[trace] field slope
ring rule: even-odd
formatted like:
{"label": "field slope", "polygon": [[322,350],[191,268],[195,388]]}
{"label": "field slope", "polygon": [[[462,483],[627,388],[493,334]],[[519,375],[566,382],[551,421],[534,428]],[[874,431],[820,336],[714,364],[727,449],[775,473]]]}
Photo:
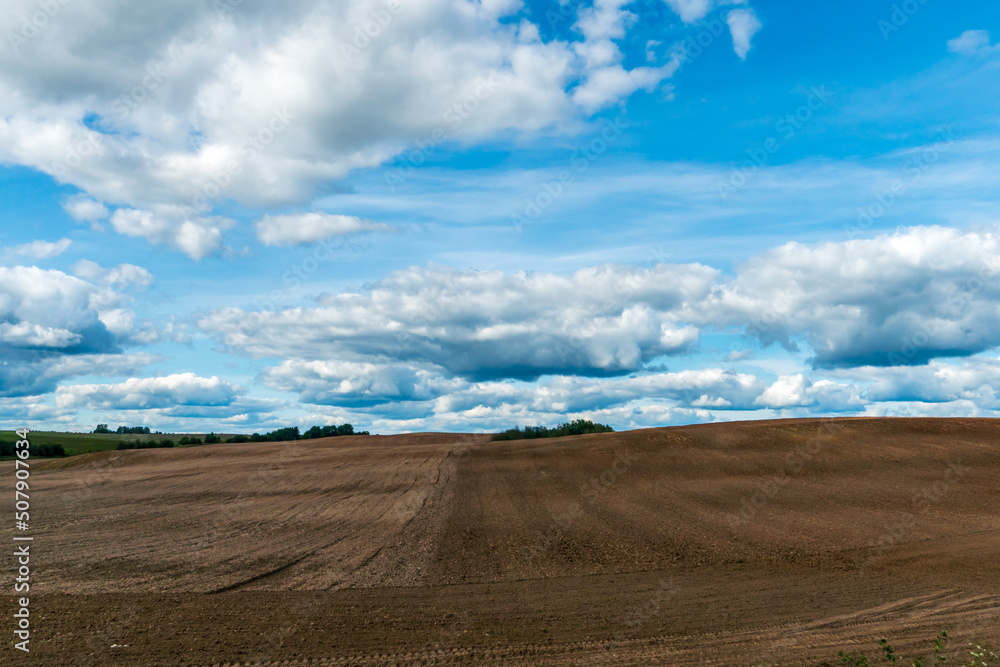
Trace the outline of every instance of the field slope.
{"label": "field slope", "polygon": [[[489,442],[485,436],[447,434],[353,437],[283,443],[227,444],[184,449],[102,452],[38,463],[32,472],[34,665],[340,665],[344,664],[819,665],[842,649],[870,648],[885,635],[904,653],[927,652],[929,637],[946,628],[959,646],[971,639],[1000,642],[1000,422],[982,419],[822,419],[703,425],[530,441]],[[13,489],[13,463],[2,462],[0,488]],[[2,493],[7,517],[12,511],[12,491]]]}

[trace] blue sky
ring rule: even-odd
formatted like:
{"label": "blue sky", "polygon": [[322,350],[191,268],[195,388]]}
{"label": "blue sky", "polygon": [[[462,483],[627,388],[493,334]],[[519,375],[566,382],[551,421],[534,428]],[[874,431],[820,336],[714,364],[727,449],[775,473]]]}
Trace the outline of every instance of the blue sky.
{"label": "blue sky", "polygon": [[303,0],[278,7],[250,0],[125,7],[107,0],[51,4],[19,0],[0,22],[0,425],[87,431],[99,422],[146,425],[165,431],[246,432],[347,421],[380,433],[420,430],[476,431],[584,417],[628,428],[708,421],[839,414],[997,416],[1000,373],[1000,230],[997,225],[1000,88],[1000,7],[985,3],[639,1]]}

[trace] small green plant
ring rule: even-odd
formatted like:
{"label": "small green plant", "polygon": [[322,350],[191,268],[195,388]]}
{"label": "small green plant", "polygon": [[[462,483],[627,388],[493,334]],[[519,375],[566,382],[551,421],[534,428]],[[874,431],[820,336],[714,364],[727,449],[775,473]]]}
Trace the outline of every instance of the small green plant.
{"label": "small green plant", "polygon": [[935,641],[935,647],[934,656],[937,661],[943,662],[947,661],[944,655],[944,643],[948,636],[947,631],[941,631]]}
{"label": "small green plant", "polygon": [[[947,631],[942,631],[935,637],[934,660],[942,662],[946,661],[946,657],[943,655],[945,650],[944,643],[948,636]],[[923,667],[923,658],[916,658],[913,663],[913,667]]]}
{"label": "small green plant", "polygon": [[[856,655],[840,651],[838,655],[842,664],[854,667],[869,667],[870,663],[865,654]],[[934,650],[933,655],[935,665],[946,661],[945,650],[945,644],[949,634],[945,631],[941,631],[935,638]],[[885,660],[892,663],[898,663],[901,659],[887,639],[884,638],[878,641],[878,647],[884,655]],[[912,667],[924,667],[924,657],[918,657],[913,659],[911,663]],[[980,664],[974,661],[968,664],[972,667],[989,667],[989,664],[984,661]],[[979,656],[975,651],[983,652],[982,648],[977,646],[975,650],[969,650],[974,657]],[[989,652],[990,657],[995,659],[996,655]],[[999,663],[996,667],[1000,667]]]}
{"label": "small green plant", "polygon": [[889,644],[887,639],[884,638],[879,641],[879,645],[883,651],[886,659],[892,662],[897,662],[898,660],[895,654],[893,647]]}
{"label": "small green plant", "polygon": [[973,649],[971,641],[969,644],[970,647],[969,652],[972,659],[967,663],[967,667],[990,667],[1000,664],[1000,655],[977,644]]}
{"label": "small green plant", "polygon": [[840,651],[837,656],[841,658],[841,664],[853,667],[869,667],[868,657],[863,654],[856,656],[853,654]]}

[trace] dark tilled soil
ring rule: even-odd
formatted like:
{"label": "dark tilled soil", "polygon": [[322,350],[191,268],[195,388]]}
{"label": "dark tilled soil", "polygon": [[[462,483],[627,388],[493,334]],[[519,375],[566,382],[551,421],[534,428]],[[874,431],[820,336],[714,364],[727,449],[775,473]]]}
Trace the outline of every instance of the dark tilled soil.
{"label": "dark tilled soil", "polygon": [[[344,665],[514,664],[519,665],[838,665],[837,650],[872,651],[884,636],[906,657],[929,656],[939,630],[950,632],[950,665],[968,641],[1000,643],[1000,422],[975,419],[838,419],[717,424],[534,441],[488,442],[484,436],[430,434],[100,453],[37,464],[32,470],[32,653],[23,657],[7,643],[0,652],[3,664],[76,665]],[[13,488],[12,464],[4,462],[0,488]],[[5,515],[11,517],[13,492],[3,494]]]}

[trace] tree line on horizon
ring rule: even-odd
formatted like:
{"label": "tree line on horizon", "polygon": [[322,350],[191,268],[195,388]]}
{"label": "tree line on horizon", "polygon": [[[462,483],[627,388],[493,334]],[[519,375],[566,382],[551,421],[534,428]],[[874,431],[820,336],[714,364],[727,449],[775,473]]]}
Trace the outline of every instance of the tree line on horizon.
{"label": "tree line on horizon", "polygon": [[600,433],[615,432],[611,426],[592,422],[591,420],[578,419],[571,422],[567,422],[552,428],[548,428],[544,426],[526,426],[522,429],[518,427],[497,433],[492,436],[491,440],[496,441],[532,439],[569,436],[593,433]]}
{"label": "tree line on horizon", "polygon": [[[304,432],[300,431],[299,427],[286,427],[263,433],[237,434],[225,439],[213,432],[203,438],[185,435],[176,442],[170,439],[124,442],[119,444],[118,449],[138,449],[222,443],[280,442],[353,435],[370,435],[369,431],[356,432],[350,422],[340,425],[313,426]],[[551,428],[544,426],[518,426],[492,435],[491,440],[497,441],[548,438],[598,433],[615,432],[611,426],[583,419],[577,419]],[[142,434],[151,434],[149,427],[139,426],[119,426],[116,431],[111,431],[106,424],[99,424],[93,433]]]}
{"label": "tree line on horizon", "polygon": [[[130,435],[138,435],[151,434],[150,427],[138,426],[129,427],[125,426],[119,426],[115,431],[111,431],[108,427],[108,424],[98,424],[96,428],[91,432],[94,434],[107,434]],[[161,432],[157,431],[158,435]]]}
{"label": "tree line on horizon", "polygon": [[[287,427],[264,433],[254,433],[250,435],[237,434],[225,439],[213,432],[202,438],[195,436],[185,435],[175,442],[169,439],[142,441],[123,441],[117,449],[138,449],[195,445],[220,443],[275,442],[332,437],[350,435],[370,435],[369,431],[355,432],[353,425],[349,423],[340,425],[313,426],[301,434],[299,427]],[[119,426],[116,431],[111,431],[106,424],[99,424],[92,433],[138,435],[152,434],[148,426]],[[158,430],[155,434],[161,434]]]}
{"label": "tree line on horizon", "polygon": [[355,432],[352,424],[346,423],[339,426],[330,425],[324,426],[314,426],[302,433],[298,427],[291,427],[281,428],[264,434],[254,433],[249,436],[243,435],[235,435],[226,442],[276,442],[353,435],[370,435],[369,431]]}

